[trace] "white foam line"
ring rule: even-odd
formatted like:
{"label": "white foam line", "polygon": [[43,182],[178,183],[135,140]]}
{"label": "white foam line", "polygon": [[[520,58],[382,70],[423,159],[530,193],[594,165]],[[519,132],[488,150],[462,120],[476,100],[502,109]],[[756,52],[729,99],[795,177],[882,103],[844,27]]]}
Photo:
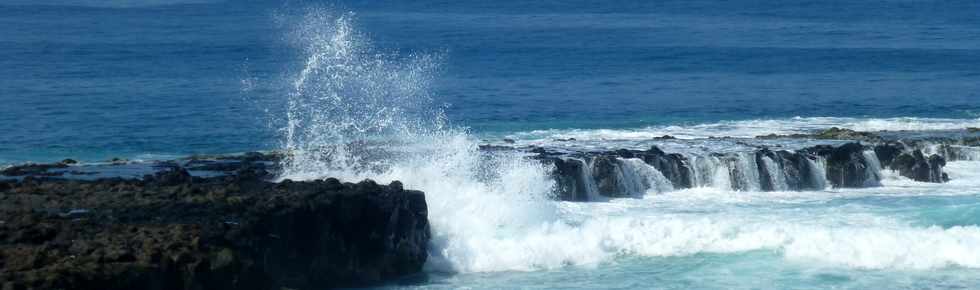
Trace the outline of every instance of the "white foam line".
{"label": "white foam line", "polygon": [[520,142],[530,144],[552,143],[555,139],[568,139],[573,138],[577,141],[611,141],[646,140],[667,135],[682,139],[693,139],[713,137],[727,137],[748,138],[771,134],[781,135],[811,133],[815,131],[835,127],[864,131],[888,131],[911,130],[917,131],[932,130],[953,130],[971,127],[980,127],[980,119],[911,118],[851,118],[829,117],[796,117],[787,119],[728,121],[690,125],[673,125],[623,129],[558,129],[538,130],[514,133],[507,136]]}

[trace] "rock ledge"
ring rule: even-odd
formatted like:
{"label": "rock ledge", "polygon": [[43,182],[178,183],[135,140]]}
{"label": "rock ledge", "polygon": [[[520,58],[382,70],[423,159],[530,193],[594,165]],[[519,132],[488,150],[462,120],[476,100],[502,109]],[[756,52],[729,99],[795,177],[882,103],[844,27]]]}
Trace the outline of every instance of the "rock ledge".
{"label": "rock ledge", "polygon": [[426,260],[430,234],[425,197],[422,192],[402,189],[401,184],[381,185],[369,180],[354,184],[331,179],[319,181],[274,183],[255,178],[261,174],[239,174],[208,178],[193,177],[184,169],[176,167],[139,180],[115,178],[90,181],[43,178],[29,176],[16,180],[0,180],[0,289],[298,289],[324,289],[336,287],[371,285],[400,276],[419,272]]}

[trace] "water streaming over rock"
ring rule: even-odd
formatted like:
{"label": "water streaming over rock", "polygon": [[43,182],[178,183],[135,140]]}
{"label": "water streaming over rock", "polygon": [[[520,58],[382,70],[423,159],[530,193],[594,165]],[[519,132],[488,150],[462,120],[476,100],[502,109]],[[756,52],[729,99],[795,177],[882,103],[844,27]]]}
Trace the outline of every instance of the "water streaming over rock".
{"label": "water streaming over rock", "polygon": [[[847,146],[837,147],[819,147],[795,151],[761,149],[748,152],[697,154],[667,154],[657,148],[646,151],[635,151],[623,150],[600,153],[573,153],[574,156],[537,156],[542,162],[556,165],[552,173],[559,183],[557,196],[564,200],[600,200],[611,197],[643,196],[639,193],[661,193],[681,189],[705,187],[744,192],[825,190],[829,185],[828,180],[834,178],[841,180],[833,186],[858,188],[879,186],[884,168],[873,150],[860,148],[853,155],[845,152],[855,148]],[[839,155],[832,165],[838,170],[834,173],[828,171],[828,157]]]}
{"label": "water streaming over rock", "polygon": [[[812,259],[852,267],[875,268],[933,268],[951,264],[975,268],[975,255],[941,255],[927,249],[930,244],[964,248],[980,235],[976,228],[919,228],[851,213],[841,213],[845,226],[821,221],[821,211],[801,217],[765,205],[761,208],[724,205],[730,198],[744,198],[767,205],[770,199],[786,199],[788,192],[770,195],[761,191],[802,191],[801,196],[823,196],[829,193],[815,191],[879,184],[883,177],[877,153],[859,145],[774,151],[762,149],[733,152],[670,153],[659,149],[539,154],[523,150],[480,150],[478,139],[445,121],[439,108],[431,103],[428,86],[440,63],[437,56],[378,53],[355,28],[352,15],[311,8],[293,34],[298,49],[304,52],[303,66],[292,78],[283,146],[288,155],[281,178],[306,179],[337,177],[350,181],[369,178],[382,182],[401,180],[407,188],[425,190],[433,234],[427,271],[456,273],[558,269],[574,265],[594,265],[625,256],[687,256],[704,253],[734,253],[765,249],[789,259]],[[880,239],[911,244],[930,236],[934,242],[909,251],[899,247],[888,247]],[[689,214],[690,200],[707,205],[705,213]],[[609,201],[605,203],[567,203],[554,200]],[[968,174],[970,166],[954,174]]]}

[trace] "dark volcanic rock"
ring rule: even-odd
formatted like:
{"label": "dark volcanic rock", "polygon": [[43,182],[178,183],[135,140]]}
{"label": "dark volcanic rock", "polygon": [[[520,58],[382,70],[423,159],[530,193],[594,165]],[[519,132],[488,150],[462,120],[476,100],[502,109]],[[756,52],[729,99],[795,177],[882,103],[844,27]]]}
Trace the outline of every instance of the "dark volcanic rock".
{"label": "dark volcanic rock", "polygon": [[486,144],[488,145],[479,145],[480,150],[489,152],[492,151],[509,151],[514,150],[514,148],[509,146],[496,145],[492,145]]}
{"label": "dark volcanic rock", "polygon": [[188,184],[192,182],[193,178],[186,169],[179,167],[174,167],[166,170],[158,172],[151,176],[144,176],[144,182],[151,185],[162,186],[175,186],[183,184]]}
{"label": "dark volcanic rock", "polygon": [[186,169],[192,171],[204,171],[221,172],[227,174],[248,171],[259,175],[259,177],[269,177],[271,171],[277,170],[274,167],[278,165],[285,157],[282,153],[275,152],[271,153],[250,152],[240,155],[199,156],[193,156],[189,158],[185,165]]}
{"label": "dark volcanic rock", "polygon": [[586,167],[585,162],[578,159],[544,156],[540,158],[543,163],[553,165],[555,169],[552,175],[555,179],[557,186],[555,192],[557,200],[576,201],[589,201],[589,192],[588,188],[583,171]]}
{"label": "dark volcanic rock", "polygon": [[787,182],[790,190],[822,190],[825,185],[824,178],[813,165],[815,161],[816,157],[803,152],[792,153],[787,151],[778,151],[777,155],[780,159],[780,161],[783,166]]}
{"label": "dark volcanic rock", "polygon": [[[794,150],[774,150],[761,146],[752,151],[677,154],[667,153],[655,146],[645,151],[635,150],[589,151],[579,152],[560,149],[534,148],[528,151],[536,154],[533,158],[554,166],[553,176],[557,182],[556,198],[568,201],[588,201],[598,195],[609,197],[634,197],[644,194],[650,189],[662,190],[691,188],[697,186],[728,186],[735,191],[748,190],[753,191],[822,190],[830,186],[842,188],[880,187],[883,167],[901,171],[902,175],[919,181],[943,182],[949,178],[942,172],[948,156],[955,156],[964,160],[976,159],[976,151],[966,146],[930,143],[907,143],[902,140],[865,144],[854,142],[838,145],[820,145]],[[938,152],[936,156],[925,156],[921,149],[912,148],[929,148]],[[656,171],[637,164],[633,158],[641,160]]]}
{"label": "dark volcanic rock", "polygon": [[849,143],[838,147],[828,146],[818,146],[808,149],[816,154],[823,156],[827,159],[827,178],[834,187],[843,188],[855,188],[877,186],[881,183],[880,168],[877,168],[876,160],[871,160],[864,154],[866,147],[859,143]]}
{"label": "dark volcanic rock", "polygon": [[888,167],[892,165],[893,161],[900,155],[905,152],[909,150],[908,146],[901,142],[885,142],[887,143],[876,144],[874,148],[875,153],[880,162],[882,166]]}
{"label": "dark volcanic rock", "polygon": [[946,160],[941,156],[935,155],[926,157],[921,150],[913,150],[915,151],[903,153],[896,157],[890,168],[898,171],[900,175],[917,181],[926,182],[940,183],[948,181],[948,176],[943,172],[943,168],[946,164]]}
{"label": "dark volcanic rock", "polygon": [[51,169],[59,169],[66,168],[69,166],[63,163],[45,164],[35,164],[32,163],[28,164],[20,165],[9,167],[0,171],[0,175],[9,176],[26,176],[30,175],[35,176],[58,176],[64,174],[61,172],[50,172]]}
{"label": "dark volcanic rock", "polygon": [[755,138],[768,140],[777,139],[806,139],[810,138],[814,139],[833,140],[844,140],[867,141],[880,141],[881,137],[874,133],[870,132],[862,132],[844,128],[833,127],[813,134],[798,134],[780,135],[773,133],[772,134],[756,136]]}
{"label": "dark volcanic rock", "polygon": [[980,137],[972,137],[968,138],[963,138],[957,141],[959,145],[969,146],[976,147],[980,147]]}
{"label": "dark volcanic rock", "polygon": [[596,184],[597,192],[601,195],[609,197],[626,197],[629,193],[622,190],[624,187],[621,183],[624,181],[619,177],[621,176],[619,162],[614,156],[606,155],[595,156],[593,160],[592,176],[594,177]]}
{"label": "dark volcanic rock", "polygon": [[688,188],[693,187],[694,183],[694,177],[693,177],[690,163],[685,156],[676,153],[668,154],[663,151],[656,146],[652,146],[649,150],[632,154],[635,156],[624,156],[623,152],[620,155],[624,157],[631,158],[633,157],[642,159],[646,163],[654,167],[664,175],[672,184],[676,188]]}
{"label": "dark volcanic rock", "polygon": [[881,138],[874,133],[866,132],[861,132],[849,129],[845,129],[834,127],[823,131],[813,135],[814,138],[819,139],[851,140],[862,140],[867,141],[878,140]]}
{"label": "dark volcanic rock", "polygon": [[[675,153],[668,154],[655,146],[646,151],[632,150],[621,150],[598,152],[559,153],[537,148],[530,152],[539,154],[534,158],[554,166],[553,176],[557,182],[556,197],[561,200],[572,201],[588,201],[596,195],[608,197],[634,197],[657,185],[655,180],[648,180],[650,172],[644,172],[634,164],[628,164],[626,159],[639,159],[660,173],[675,190],[705,185],[699,178],[715,183],[729,184],[733,190],[781,191],[786,190],[823,190],[829,183],[835,187],[871,187],[880,185],[881,175],[878,159],[867,146],[857,143],[850,143],[841,146],[821,145],[794,151],[782,150],[774,151],[764,147],[753,152],[719,153],[708,156],[699,156],[701,163],[695,165],[693,160],[684,155]],[[726,181],[711,179],[718,170],[727,170]]]}
{"label": "dark volcanic rock", "polygon": [[0,279],[3,289],[323,289],[335,287],[369,285],[402,275],[418,272],[427,259],[426,246],[430,238],[426,201],[422,192],[403,189],[399,182],[386,187],[370,181],[353,184],[331,179],[323,181],[273,183],[237,176],[206,178],[191,177],[183,168],[173,168],[141,180],[109,179],[94,181],[75,181],[26,177],[19,181],[0,181]]}
{"label": "dark volcanic rock", "polygon": [[[796,153],[783,150],[779,151],[771,151],[768,149],[763,149],[756,152],[756,160],[758,169],[760,173],[761,189],[764,191],[787,190],[809,190],[818,189],[820,183],[813,179],[814,175],[808,159],[811,158],[807,153]],[[766,165],[767,159],[774,163],[778,172],[770,172],[770,170]],[[779,188],[775,181],[780,179],[784,180],[787,188]]]}
{"label": "dark volcanic rock", "polygon": [[759,139],[769,140],[778,139],[784,139],[793,138],[800,139],[811,138],[812,136],[813,135],[803,134],[799,134],[781,135],[773,133],[769,133],[771,134],[757,136],[754,138]]}
{"label": "dark volcanic rock", "polygon": [[554,157],[545,158],[545,162],[552,163],[555,167],[555,171],[553,175],[557,182],[557,187],[556,192],[558,196],[556,196],[559,200],[572,201],[589,201],[588,191],[586,181],[581,179],[585,164],[582,160],[572,159],[566,159]]}
{"label": "dark volcanic rock", "polygon": [[[876,155],[883,166],[899,172],[900,175],[921,182],[929,182],[940,183],[948,181],[948,176],[943,172],[943,168],[946,164],[946,158],[940,155],[926,156],[921,149],[914,149],[903,142],[887,142],[876,145],[874,148]],[[943,154],[957,160],[958,156],[961,152],[954,147],[947,145],[943,145],[938,147]]]}
{"label": "dark volcanic rock", "polygon": [[245,163],[236,161],[230,161],[202,160],[192,160],[185,165],[188,170],[199,171],[231,172],[236,171],[244,166],[248,166]]}
{"label": "dark volcanic rock", "polygon": [[946,165],[946,161],[944,157],[936,155],[933,155],[929,157],[930,170],[934,179],[929,182],[944,183],[950,181],[949,175],[942,171]]}
{"label": "dark volcanic rock", "polygon": [[[760,174],[761,188],[764,191],[770,191],[777,190],[776,185],[772,182],[775,178],[773,177],[780,173],[778,172],[770,172],[769,168],[766,165],[765,160],[770,160],[781,167],[781,162],[777,163],[775,162],[781,158],[773,152],[767,149],[764,149],[756,152],[755,157],[758,170]],[[781,172],[783,168],[777,169]]]}

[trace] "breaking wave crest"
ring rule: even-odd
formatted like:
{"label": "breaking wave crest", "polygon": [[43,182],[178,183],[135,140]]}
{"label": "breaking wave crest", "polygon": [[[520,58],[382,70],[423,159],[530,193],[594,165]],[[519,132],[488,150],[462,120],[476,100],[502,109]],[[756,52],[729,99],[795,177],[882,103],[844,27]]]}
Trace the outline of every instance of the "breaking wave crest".
{"label": "breaking wave crest", "polygon": [[[425,191],[434,238],[430,246],[429,270],[453,272],[522,271],[559,268],[571,265],[595,265],[623,255],[670,256],[762,250],[778,251],[787,259],[810,260],[857,268],[930,268],[955,266],[980,268],[980,230],[976,226],[936,227],[916,227],[898,219],[874,214],[846,214],[828,210],[812,209],[801,212],[771,210],[771,201],[749,201],[728,207],[725,198],[709,198],[692,205],[684,200],[698,196],[729,197],[747,195],[721,188],[704,187],[637,199],[627,199],[604,203],[571,203],[553,201],[554,183],[545,164],[527,159],[520,152],[489,152],[479,150],[478,139],[447,122],[441,109],[433,104],[428,85],[439,69],[440,56],[418,54],[405,56],[377,51],[354,24],[354,15],[320,8],[309,9],[288,36],[303,56],[303,67],[291,75],[283,147],[287,153],[281,179],[312,179],[335,177],[350,181],[368,178],[381,182],[402,181],[406,187]],[[803,124],[839,123],[847,121],[802,118],[785,123],[796,127],[765,126],[765,133],[790,133],[806,128]],[[660,193],[671,188],[648,186],[664,178],[654,172],[632,178]],[[940,128],[963,126],[962,121],[910,121]],[[591,133],[570,132],[548,135],[578,137]],[[824,196],[828,192],[807,192],[794,194]],[[858,129],[880,128],[874,123],[867,123]],[[974,170],[976,166],[959,164],[961,170]],[[745,136],[763,133],[744,129]],[[656,132],[651,134],[682,134],[672,131]],[[700,136],[706,133],[691,132],[683,136]],[[778,199],[779,193],[767,193],[767,197]],[[726,126],[748,126],[738,122]],[[715,173],[705,171],[705,179]]]}
{"label": "breaking wave crest", "polygon": [[305,53],[304,67],[295,74],[288,99],[287,118],[283,145],[288,154],[281,178],[308,179],[336,177],[346,180],[373,179],[380,182],[403,181],[406,187],[425,191],[434,235],[429,266],[446,271],[463,271],[474,268],[473,253],[495,253],[498,246],[488,242],[495,236],[508,231],[520,235],[543,220],[556,221],[558,207],[550,200],[553,184],[543,165],[527,160],[517,153],[480,153],[477,140],[461,129],[448,125],[441,110],[432,104],[427,85],[438,68],[438,57],[426,55],[402,56],[378,52],[355,27],[353,14],[340,14],[321,8],[309,10],[290,35],[294,45]]}

